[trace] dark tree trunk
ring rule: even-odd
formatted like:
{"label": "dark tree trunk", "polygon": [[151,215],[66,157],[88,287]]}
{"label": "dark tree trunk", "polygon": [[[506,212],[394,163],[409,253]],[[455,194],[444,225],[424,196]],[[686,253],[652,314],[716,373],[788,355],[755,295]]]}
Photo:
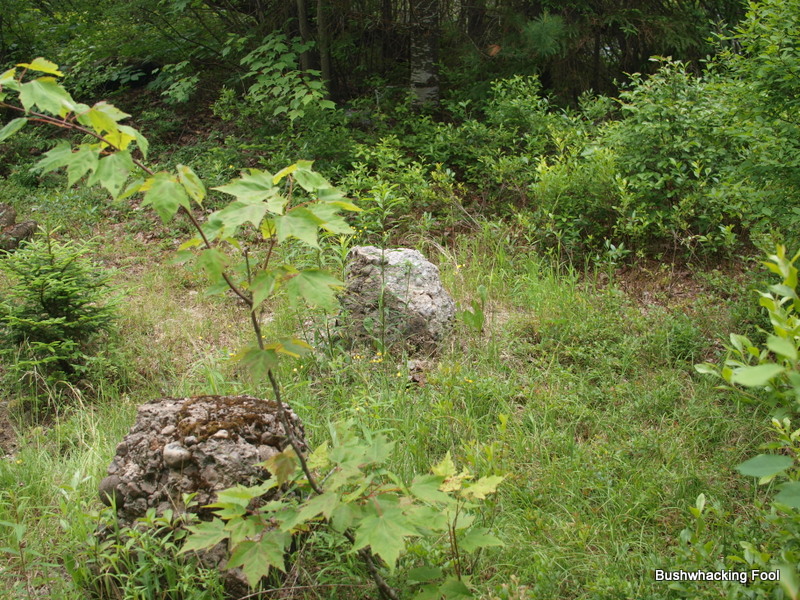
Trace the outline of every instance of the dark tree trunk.
{"label": "dark tree trunk", "polygon": [[392,54],[392,45],[394,28],[393,23],[394,20],[391,0],[382,0],[381,7],[381,25],[380,29],[381,33],[381,68],[385,69],[386,65],[391,63],[394,58]]}
{"label": "dark tree trunk", "polygon": [[[308,22],[306,0],[296,0],[297,11],[298,15],[298,25],[301,39],[306,44],[310,39],[309,23]],[[300,64],[301,70],[306,71],[310,68],[310,59],[309,52],[306,51],[300,54]]]}
{"label": "dark tree trunk", "polygon": [[330,36],[330,33],[327,12],[328,8],[325,0],[317,0],[317,33],[321,76],[326,85],[329,94],[330,94],[331,78]]}

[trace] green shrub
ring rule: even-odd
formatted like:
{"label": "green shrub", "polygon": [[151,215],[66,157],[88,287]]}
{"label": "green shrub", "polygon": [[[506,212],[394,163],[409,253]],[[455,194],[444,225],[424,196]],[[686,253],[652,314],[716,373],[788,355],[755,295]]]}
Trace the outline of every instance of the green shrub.
{"label": "green shrub", "polygon": [[[722,366],[703,364],[695,366],[699,372],[722,378],[724,386],[738,397],[769,408],[771,412],[772,439],[760,447],[764,452],[734,467],[742,475],[756,478],[760,485],[771,485],[774,493],[770,505],[759,494],[755,503],[755,521],[763,525],[757,529],[750,528],[715,506],[707,504],[703,494],[691,510],[694,523],[682,532],[677,556],[685,569],[728,569],[751,574],[751,570],[780,571],[780,586],[787,595],[780,595],[777,584],[754,579],[748,581],[748,587],[730,586],[727,590],[727,598],[797,598],[800,593],[798,566],[800,562],[800,468],[796,457],[800,454],[800,431],[792,423],[800,409],[800,374],[797,369],[800,358],[800,306],[797,263],[800,253],[790,257],[782,245],[764,264],[782,281],[760,293],[760,305],[768,311],[772,330],[763,345],[755,344],[743,335],[731,334],[727,357]],[[716,520],[716,528],[728,528],[728,537],[737,536],[741,541],[727,546],[707,541],[709,524]],[[700,589],[676,584],[671,587],[681,593],[679,597],[699,597]]]}
{"label": "green shrub", "polygon": [[580,152],[580,147],[573,147],[551,161],[542,158],[533,170],[537,180],[529,186],[532,194],[531,204],[537,236],[549,245],[560,245],[579,252],[601,247],[603,240],[614,235],[615,209],[624,190],[617,176],[614,151],[602,147],[590,148]]}
{"label": "green shrub", "polygon": [[112,330],[115,317],[115,305],[110,296],[109,275],[86,257],[90,247],[72,242],[58,242],[49,234],[39,236],[16,252],[0,258],[0,271],[9,279],[9,284],[0,296],[0,333],[5,347],[3,354],[14,359],[9,372],[19,378],[34,369],[50,383],[62,379],[74,382],[85,377],[94,363],[100,361],[102,336]]}
{"label": "green shrub", "polygon": [[665,61],[659,71],[649,78],[634,75],[632,88],[620,94],[623,119],[606,127],[598,141],[599,145],[615,149],[617,168],[629,192],[618,209],[620,213],[616,227],[617,234],[637,246],[657,240],[664,244],[681,245],[692,250],[701,241],[699,236],[717,235],[720,227],[739,225],[744,215],[750,213],[749,194],[739,186],[719,185],[736,164],[742,146],[729,132],[726,125],[734,108],[723,103],[712,78],[700,78],[690,73],[684,63]]}

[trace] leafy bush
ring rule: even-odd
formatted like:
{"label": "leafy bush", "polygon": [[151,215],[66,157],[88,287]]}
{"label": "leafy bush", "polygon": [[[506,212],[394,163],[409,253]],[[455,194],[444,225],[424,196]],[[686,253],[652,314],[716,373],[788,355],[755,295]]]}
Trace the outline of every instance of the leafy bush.
{"label": "leafy bush", "polygon": [[721,102],[712,80],[691,75],[684,63],[665,61],[657,73],[646,79],[636,74],[631,89],[620,94],[623,118],[607,127],[597,141],[599,145],[615,149],[617,167],[629,193],[619,208],[620,214],[616,228],[617,234],[640,246],[653,239],[690,248],[698,244],[698,236],[716,234],[721,226],[738,225],[749,210],[747,194],[737,194],[738,188],[718,186],[719,182],[736,163],[740,145],[726,129],[732,108]]}
{"label": "leafy bush", "polygon": [[734,37],[741,45],[741,53],[726,52],[723,56],[740,84],[734,89],[735,97],[731,99],[736,103],[740,116],[737,120],[741,133],[762,152],[747,157],[746,166],[771,180],[777,176],[790,180],[795,192],[800,186],[798,168],[800,161],[800,119],[797,112],[800,107],[800,45],[797,34],[800,23],[800,2],[796,0],[763,0],[750,4],[746,17],[736,30]]}
{"label": "leafy bush", "polygon": [[545,150],[548,134],[557,117],[550,109],[550,102],[542,96],[542,87],[538,78],[516,76],[493,82],[491,98],[485,110],[487,122],[496,128],[506,128],[516,131],[520,138],[530,152],[541,153]]}
{"label": "leafy bush", "polygon": [[[419,538],[416,554],[425,564],[408,571],[409,584],[422,586],[418,598],[472,598],[465,576],[468,565],[467,556],[482,548],[504,545],[485,528],[474,526],[477,503],[494,494],[504,476],[487,476],[473,481],[469,470],[458,471],[449,453],[425,475],[419,475],[407,484],[385,466],[396,445],[383,434],[365,431],[363,440],[355,431],[355,423],[347,422],[331,427],[332,447],[325,443],[308,456],[308,466],[319,471],[326,486],[324,493],[314,481],[305,477],[294,450],[290,448],[264,462],[274,477],[261,485],[247,488],[240,486],[218,492],[215,520],[190,527],[192,533],[180,553],[209,548],[226,539],[232,555],[228,567],[240,567],[253,588],[271,569],[286,570],[284,555],[298,534],[316,530],[317,523],[326,523],[353,543],[352,550],[366,558],[365,548],[385,563],[392,574],[405,555],[411,538]],[[248,509],[252,502],[270,489],[288,484],[303,493],[289,493],[255,510]],[[428,563],[429,557],[441,558],[444,553],[449,569],[445,570]],[[379,586],[382,597],[393,598],[385,582]],[[375,557],[366,561],[371,572],[375,569]]]}
{"label": "leafy bush", "polygon": [[325,109],[333,108],[334,104],[325,98],[324,84],[318,71],[300,70],[299,63],[299,56],[310,49],[311,45],[296,38],[290,39],[284,34],[276,31],[269,34],[264,38],[263,43],[243,58],[240,63],[248,69],[244,79],[250,82],[246,97],[248,103],[259,108],[267,118],[284,115],[292,122],[304,116],[309,105]]}
{"label": "leafy bush", "polygon": [[12,357],[11,374],[19,377],[34,369],[43,374],[49,383],[63,378],[73,382],[85,377],[95,363],[102,360],[101,338],[113,329],[116,311],[109,286],[109,275],[86,257],[89,247],[72,242],[57,242],[49,235],[41,235],[15,253],[0,258],[0,270],[9,280],[9,284],[0,296],[0,334],[9,349],[4,350],[5,357]]}
{"label": "leafy bush", "polygon": [[573,147],[550,161],[542,157],[535,168],[536,180],[530,187],[532,195],[532,210],[537,236],[549,245],[559,245],[567,248],[572,252],[585,251],[600,246],[603,239],[613,236],[616,213],[616,207],[624,190],[617,175],[614,151],[600,147],[588,148],[578,155],[579,148]]}
{"label": "leafy bush", "polygon": [[[713,543],[705,540],[708,519],[726,522],[734,534],[746,533],[740,523],[730,523],[731,516],[723,513],[719,507],[707,505],[704,496],[699,497],[696,506],[691,509],[695,524],[681,534],[680,558],[691,568],[727,568],[781,572],[780,585],[790,598],[797,598],[800,591],[798,580],[798,565],[800,561],[800,466],[796,458],[800,455],[800,429],[793,428],[792,421],[800,410],[800,307],[797,261],[800,257],[799,253],[790,258],[782,245],[764,264],[782,281],[761,293],[760,304],[769,314],[772,330],[763,346],[755,344],[743,335],[731,334],[727,357],[722,367],[708,363],[695,366],[700,373],[711,374],[724,380],[725,387],[739,397],[760,404],[766,404],[772,411],[772,440],[761,446],[766,451],[736,466],[736,470],[743,475],[757,478],[760,485],[773,484],[778,490],[768,508],[760,499],[756,503],[756,518],[767,525],[756,537],[752,534],[738,544],[739,548],[715,548]],[[754,579],[747,588],[730,586],[728,598],[773,598],[775,584]],[[678,585],[675,589],[696,597],[696,591]],[[728,555],[724,561],[716,557],[723,552]]]}

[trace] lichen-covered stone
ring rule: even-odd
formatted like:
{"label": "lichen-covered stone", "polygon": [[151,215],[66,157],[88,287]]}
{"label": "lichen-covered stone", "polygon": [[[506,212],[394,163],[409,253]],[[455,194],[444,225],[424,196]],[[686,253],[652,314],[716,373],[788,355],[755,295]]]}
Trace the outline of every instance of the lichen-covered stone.
{"label": "lichen-covered stone", "polygon": [[4,203],[0,203],[0,250],[9,252],[15,250],[22,241],[29,240],[34,234],[38,226],[36,222],[31,220],[20,223],[16,223],[17,214],[14,208],[8,204]]}
{"label": "lichen-covered stone", "polygon": [[[270,478],[269,472],[258,464],[281,451],[289,444],[280,420],[276,402],[248,396],[201,396],[189,398],[166,398],[140,406],[134,425],[117,448],[106,478],[100,484],[100,498],[108,505],[114,504],[120,525],[130,526],[152,508],[160,515],[169,509],[177,513],[186,511],[182,498],[184,494],[195,494],[193,510],[204,520],[211,518],[211,511],[201,507],[216,502],[216,492],[238,484],[255,485]],[[242,573],[235,569],[225,572],[226,591],[229,597],[238,597],[246,593],[247,587]],[[223,547],[218,545],[201,558],[208,565],[223,569],[227,556]],[[304,431],[299,418],[284,404],[296,439],[304,445]]]}
{"label": "lichen-covered stone", "polygon": [[0,203],[0,231],[6,228],[14,225],[16,221],[16,212],[14,208],[10,205],[6,203]]}
{"label": "lichen-covered stone", "polygon": [[442,285],[438,268],[424,258],[420,252],[410,249],[385,250],[371,246],[359,246],[351,249],[348,255],[347,286],[342,303],[347,312],[346,327],[348,337],[355,340],[379,340],[389,348],[406,351],[410,354],[432,355],[437,352],[454,319],[456,306],[454,300]]}
{"label": "lichen-covered stone", "polygon": [[[201,396],[190,398],[167,398],[140,406],[135,424],[117,448],[116,454],[108,470],[109,475],[101,485],[101,499],[109,505],[111,496],[115,497],[118,519],[127,526],[154,507],[159,515],[167,509],[182,508],[182,494],[193,493],[199,506],[214,502],[216,491],[238,484],[256,484],[269,478],[269,473],[258,464],[275,453],[283,450],[288,443],[278,415],[276,402],[247,396]],[[303,430],[299,420],[287,407],[296,438],[303,440]],[[145,493],[152,487],[154,493]]]}

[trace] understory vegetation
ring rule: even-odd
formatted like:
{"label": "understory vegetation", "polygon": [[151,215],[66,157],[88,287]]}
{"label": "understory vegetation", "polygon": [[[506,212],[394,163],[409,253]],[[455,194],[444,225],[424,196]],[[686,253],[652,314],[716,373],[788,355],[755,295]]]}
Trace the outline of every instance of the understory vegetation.
{"label": "understory vegetation", "polygon": [[[433,477],[436,501],[427,499],[426,514],[470,508],[474,535],[468,543],[454,521],[429,531],[398,516],[388,540],[361,538],[320,510],[304,521],[310,499],[324,496],[302,458],[297,479],[299,501],[283,508],[298,519],[269,563],[261,598],[535,599],[800,598],[800,430],[792,428],[800,400],[800,1],[761,0],[742,9],[721,2],[714,15],[742,19],[716,28],[716,41],[649,39],[638,20],[593,56],[604,57],[602,85],[588,89],[586,64],[571,72],[568,51],[587,61],[588,31],[597,24],[580,11],[555,14],[547,6],[512,36],[507,30],[496,77],[486,55],[474,62],[446,60],[440,102],[425,104],[398,83],[386,60],[356,83],[335,68],[355,56],[358,38],[334,27],[327,42],[322,8],[313,21],[319,37],[284,29],[238,32],[247,19],[233,9],[211,8],[205,2],[138,2],[145,15],[162,12],[179,24],[186,10],[205,19],[202,49],[172,46],[151,32],[151,53],[138,52],[130,41],[115,55],[97,33],[89,40],[79,0],[63,13],[47,3],[14,0],[14,20],[0,15],[0,202],[12,204],[20,220],[36,219],[41,229],[34,239],[0,258],[0,598],[222,599],[220,575],[199,565],[184,545],[199,547],[214,536],[196,524],[192,534],[179,527],[178,516],[148,514],[140,528],[119,531],[96,491],[138,406],[157,397],[249,394],[272,399],[279,392],[303,421],[310,449],[353,442],[362,435],[382,458],[346,500],[391,496],[391,503],[424,505],[398,483]],[[439,355],[420,369],[376,340],[367,348],[351,348],[335,341],[335,294],[344,278],[347,253],[355,245],[418,248],[438,268],[460,311]],[[655,571],[780,571],[781,583],[655,581]],[[676,58],[656,57],[616,89],[608,78],[632,61],[628,33],[637,22],[642,48],[674,50]],[[97,9],[131,35],[143,27],[111,2]],[[55,20],[45,36],[33,17],[52,12]],[[554,85],[552,77],[572,73],[568,83]],[[264,532],[242,537],[251,548]]]}

